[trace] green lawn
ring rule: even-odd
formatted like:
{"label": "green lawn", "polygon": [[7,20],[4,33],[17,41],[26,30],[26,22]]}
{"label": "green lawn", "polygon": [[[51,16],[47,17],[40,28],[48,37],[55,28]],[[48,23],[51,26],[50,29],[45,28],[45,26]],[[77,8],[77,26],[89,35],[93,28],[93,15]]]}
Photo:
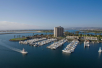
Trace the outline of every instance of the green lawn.
{"label": "green lawn", "polygon": [[14,38],[9,40],[13,41],[20,40],[18,41],[22,40],[26,40],[28,38]]}

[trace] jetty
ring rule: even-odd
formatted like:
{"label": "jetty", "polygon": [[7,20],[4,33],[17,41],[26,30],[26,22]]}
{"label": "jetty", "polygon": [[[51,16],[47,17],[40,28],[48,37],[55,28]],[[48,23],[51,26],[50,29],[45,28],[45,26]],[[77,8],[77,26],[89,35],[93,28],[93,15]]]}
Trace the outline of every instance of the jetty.
{"label": "jetty", "polygon": [[19,41],[20,44],[26,44],[33,45],[33,43],[39,41],[47,39],[45,38],[35,38],[37,39],[33,39],[24,41]]}
{"label": "jetty", "polygon": [[36,42],[33,46],[41,46],[46,44],[57,40],[58,39],[52,39],[54,38],[50,39],[44,40],[40,42]]}
{"label": "jetty", "polygon": [[62,52],[69,53],[75,52],[74,51],[79,41],[77,40],[73,40],[70,44],[66,45],[68,46],[62,50]]}
{"label": "jetty", "polygon": [[47,48],[54,49],[54,50],[63,45],[67,40],[65,39],[63,39],[59,41],[54,43],[49,46],[47,46]]}

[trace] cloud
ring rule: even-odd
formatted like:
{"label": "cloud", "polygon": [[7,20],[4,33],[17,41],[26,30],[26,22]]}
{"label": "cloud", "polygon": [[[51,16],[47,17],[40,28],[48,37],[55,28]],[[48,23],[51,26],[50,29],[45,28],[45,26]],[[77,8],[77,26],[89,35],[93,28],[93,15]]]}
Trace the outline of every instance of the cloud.
{"label": "cloud", "polygon": [[38,26],[28,24],[20,23],[12,22],[4,21],[0,21],[0,30],[10,30],[23,29],[38,29]]}

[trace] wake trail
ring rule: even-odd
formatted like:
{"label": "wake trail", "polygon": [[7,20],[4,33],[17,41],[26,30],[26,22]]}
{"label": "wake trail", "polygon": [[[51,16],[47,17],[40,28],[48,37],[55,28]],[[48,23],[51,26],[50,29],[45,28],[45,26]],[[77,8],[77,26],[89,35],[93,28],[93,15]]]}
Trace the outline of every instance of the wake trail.
{"label": "wake trail", "polygon": [[1,42],[1,41],[0,39],[0,44],[2,44],[2,46],[3,46],[10,49],[14,51],[22,53],[21,52],[22,50],[15,48],[12,47],[5,44]]}

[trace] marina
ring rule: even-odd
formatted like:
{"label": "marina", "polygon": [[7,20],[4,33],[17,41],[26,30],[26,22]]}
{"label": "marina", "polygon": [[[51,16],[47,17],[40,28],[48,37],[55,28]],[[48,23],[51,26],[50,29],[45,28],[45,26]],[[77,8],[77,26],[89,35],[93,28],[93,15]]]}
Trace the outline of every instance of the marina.
{"label": "marina", "polygon": [[54,50],[63,45],[67,40],[65,39],[63,39],[57,42],[55,42],[49,46],[47,46],[47,48],[54,49]]}
{"label": "marina", "polygon": [[25,41],[19,41],[20,44],[28,44],[32,45],[33,43],[39,41],[47,39],[45,38],[39,38],[41,39],[35,38],[37,39],[33,39]]}
{"label": "marina", "polygon": [[41,46],[46,44],[57,40],[58,39],[55,39],[51,38],[53,39],[48,39],[43,41],[34,43],[33,47],[34,46]]}
{"label": "marina", "polygon": [[0,50],[0,68],[102,68],[102,0],[0,0]]}
{"label": "marina", "polygon": [[[38,47],[34,47],[34,45],[36,42],[37,44],[39,43],[40,44],[41,42],[43,42],[49,39],[43,39],[43,40],[39,40],[39,41],[37,41],[35,40],[35,41],[29,41],[29,42],[27,42],[26,44],[22,44],[21,43],[19,44],[19,42],[11,42],[11,41],[8,41],[10,38],[13,38],[15,36],[11,34],[8,34],[8,35],[2,35],[0,36],[0,45],[1,47],[0,47],[0,54],[1,54],[0,59],[1,61],[0,62],[1,64],[0,64],[0,68],[10,67],[10,68],[18,68],[16,66],[19,66],[22,67],[22,68],[25,67],[26,68],[27,67],[28,68],[29,67],[29,65],[33,68],[34,66],[35,68],[42,68],[43,67],[43,68],[48,68],[48,67],[51,68],[54,66],[54,67],[59,67],[60,68],[60,67],[62,68],[65,67],[65,68],[69,66],[70,68],[75,68],[76,65],[77,64],[78,68],[83,68],[84,63],[81,62],[85,62],[87,64],[84,66],[84,68],[90,68],[90,67],[92,68],[95,67],[95,68],[97,67],[100,68],[101,67],[100,62],[102,62],[102,55],[101,52],[98,52],[98,50],[100,49],[100,46],[102,48],[102,43],[97,43],[97,42],[94,42],[94,45],[93,42],[89,42],[90,48],[87,47],[87,46],[85,46],[86,48],[84,48],[84,42],[79,42],[77,40],[74,40],[74,42],[71,41],[69,41],[65,39],[62,39],[63,40],[63,44],[62,45],[59,45],[59,47],[56,48],[55,50],[49,49],[47,47],[49,47],[51,45],[55,43],[57,44],[56,42],[58,42],[58,41],[55,40],[55,42],[53,41],[53,42],[50,42],[43,45],[38,45]],[[69,50],[71,50],[72,52],[71,53],[63,52],[62,50],[64,50],[67,46],[69,47]],[[8,48],[3,46],[10,46],[10,47],[13,47],[14,49],[11,48]],[[33,46],[28,43],[32,43],[32,42],[34,43]],[[78,42],[78,44],[76,44],[76,46],[74,46],[75,43],[74,42]],[[9,66],[10,64],[14,64],[14,66]],[[22,52],[28,52],[25,54],[24,53],[21,53],[21,50]],[[71,44],[71,47],[68,46],[69,44]],[[89,63],[92,63],[92,64],[90,64],[90,66],[88,65]],[[52,64],[52,66],[49,67],[50,64]],[[58,40],[61,41],[61,42],[59,42],[61,44],[62,42],[61,40]],[[22,34],[22,35],[27,35],[27,34]],[[56,59],[56,61],[54,61],[53,59]],[[25,51],[22,50],[24,48]],[[65,40],[67,41],[64,43]],[[31,38],[30,40],[32,40]],[[4,43],[3,45],[2,43]],[[73,43],[73,45],[71,43]],[[30,45],[29,47],[28,45]],[[73,49],[72,51],[71,49]],[[11,57],[13,58],[11,59]],[[85,60],[83,58],[85,58]],[[18,59],[20,60],[18,61]],[[7,65],[5,66],[5,64]],[[45,62],[45,63],[42,62]],[[41,39],[39,38],[39,39]],[[26,41],[28,41],[26,40]],[[76,48],[74,49],[74,48]],[[49,62],[49,61],[51,61]],[[59,63],[59,62],[61,62]],[[46,65],[45,64],[46,63]],[[22,66],[22,65],[24,65]],[[67,65],[69,65],[67,66]],[[35,38],[36,39],[36,38]],[[23,41],[24,42],[24,41]],[[6,44],[5,43],[6,43]],[[42,43],[43,44],[43,43]],[[5,45],[4,45],[5,44]],[[31,46],[32,46],[32,47]],[[20,50],[20,51],[19,51]],[[67,50],[66,50],[67,51]],[[15,62],[16,61],[16,62]],[[29,63],[29,64],[28,64]],[[81,65],[80,65],[81,64]],[[93,65],[94,64],[94,65]]]}
{"label": "marina", "polygon": [[74,40],[69,44],[68,44],[66,48],[65,47],[63,51],[62,49],[62,52],[69,53],[75,52],[74,51],[74,50],[78,44],[79,41],[78,40]]}
{"label": "marina", "polygon": [[25,45],[29,44],[31,46],[35,46],[35,47],[44,45],[51,42],[58,40],[53,38],[52,39],[40,38],[39,39],[37,38],[35,39],[33,39],[25,41],[19,41],[20,44],[27,44]]}

